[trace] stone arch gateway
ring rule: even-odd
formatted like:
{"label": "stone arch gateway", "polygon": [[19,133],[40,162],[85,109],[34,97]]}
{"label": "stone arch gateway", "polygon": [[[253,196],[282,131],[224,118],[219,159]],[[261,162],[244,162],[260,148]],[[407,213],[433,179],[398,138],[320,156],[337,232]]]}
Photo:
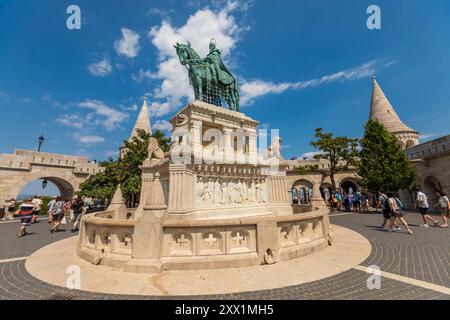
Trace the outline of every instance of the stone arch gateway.
{"label": "stone arch gateway", "polygon": [[15,150],[13,154],[0,154],[0,202],[10,198],[16,198],[20,191],[30,182],[39,179],[46,179],[56,185],[59,189],[63,197],[68,198],[72,196],[78,189],[80,184],[92,175],[101,171],[99,165],[90,161],[84,157],[38,152],[26,150]]}

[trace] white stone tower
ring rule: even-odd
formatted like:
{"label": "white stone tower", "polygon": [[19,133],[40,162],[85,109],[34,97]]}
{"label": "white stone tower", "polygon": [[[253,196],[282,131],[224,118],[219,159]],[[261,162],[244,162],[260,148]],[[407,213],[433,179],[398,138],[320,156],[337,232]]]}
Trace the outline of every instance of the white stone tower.
{"label": "white stone tower", "polygon": [[419,144],[419,134],[417,131],[410,128],[403,123],[386,97],[374,76],[373,79],[373,88],[372,92],[370,114],[369,119],[377,121],[384,125],[388,131],[396,136],[402,149],[405,149]]}
{"label": "white stone tower", "polygon": [[[141,129],[146,131],[146,132],[152,134],[150,119],[149,111],[148,106],[147,99],[145,96],[143,104],[132,131],[128,140],[128,141],[132,141],[133,137],[137,135],[137,129]],[[120,145],[122,146],[119,149],[119,153],[121,158],[122,157],[126,151],[126,149],[124,145]]]}

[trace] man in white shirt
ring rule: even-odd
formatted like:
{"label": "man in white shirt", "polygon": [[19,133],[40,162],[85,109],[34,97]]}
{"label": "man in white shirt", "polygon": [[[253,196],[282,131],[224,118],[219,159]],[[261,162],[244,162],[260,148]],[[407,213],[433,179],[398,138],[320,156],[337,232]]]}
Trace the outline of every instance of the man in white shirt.
{"label": "man in white shirt", "polygon": [[53,208],[56,203],[56,195],[47,205],[48,222],[49,223],[51,223],[53,221],[53,217],[52,214]]}
{"label": "man in white shirt", "polygon": [[40,195],[35,195],[33,198],[32,202],[35,206],[35,210],[33,211],[33,215],[31,223],[37,223],[38,216],[40,213],[41,207],[42,209],[43,202]]}
{"label": "man in white shirt", "polygon": [[428,213],[429,207],[428,200],[427,196],[419,189],[417,188],[412,191],[416,192],[416,204],[419,208],[421,215],[422,215],[423,223],[420,227],[429,227],[427,222],[428,220],[433,221],[434,225],[438,225],[439,221],[432,218]]}

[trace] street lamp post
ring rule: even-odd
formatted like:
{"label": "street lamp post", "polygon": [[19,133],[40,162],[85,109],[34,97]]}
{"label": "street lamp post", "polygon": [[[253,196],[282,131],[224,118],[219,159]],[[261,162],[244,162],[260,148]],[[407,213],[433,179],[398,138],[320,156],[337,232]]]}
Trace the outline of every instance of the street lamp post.
{"label": "street lamp post", "polygon": [[42,144],[43,144],[44,140],[45,140],[43,135],[41,135],[38,139],[38,152],[40,152]]}

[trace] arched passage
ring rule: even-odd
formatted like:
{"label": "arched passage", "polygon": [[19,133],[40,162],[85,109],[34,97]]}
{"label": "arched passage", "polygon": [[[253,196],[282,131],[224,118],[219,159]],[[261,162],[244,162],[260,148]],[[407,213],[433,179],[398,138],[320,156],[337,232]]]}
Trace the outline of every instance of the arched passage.
{"label": "arched passage", "polygon": [[76,186],[75,183],[69,181],[69,179],[65,179],[61,177],[43,176],[42,177],[38,176],[33,176],[29,179],[20,184],[18,184],[13,188],[12,193],[16,199],[21,192],[30,182],[38,180],[42,181],[45,180],[54,184],[58,189],[60,194],[63,199],[71,199],[74,195]]}
{"label": "arched passage", "polygon": [[292,186],[292,199],[293,203],[303,204],[307,204],[309,203],[312,196],[313,188],[313,184],[309,181],[304,179],[300,179],[300,180],[295,181]]}
{"label": "arched passage", "polygon": [[340,188],[342,193],[344,192],[348,194],[354,193],[354,192],[358,191],[358,188],[357,183],[349,179],[344,179],[340,184]]}

